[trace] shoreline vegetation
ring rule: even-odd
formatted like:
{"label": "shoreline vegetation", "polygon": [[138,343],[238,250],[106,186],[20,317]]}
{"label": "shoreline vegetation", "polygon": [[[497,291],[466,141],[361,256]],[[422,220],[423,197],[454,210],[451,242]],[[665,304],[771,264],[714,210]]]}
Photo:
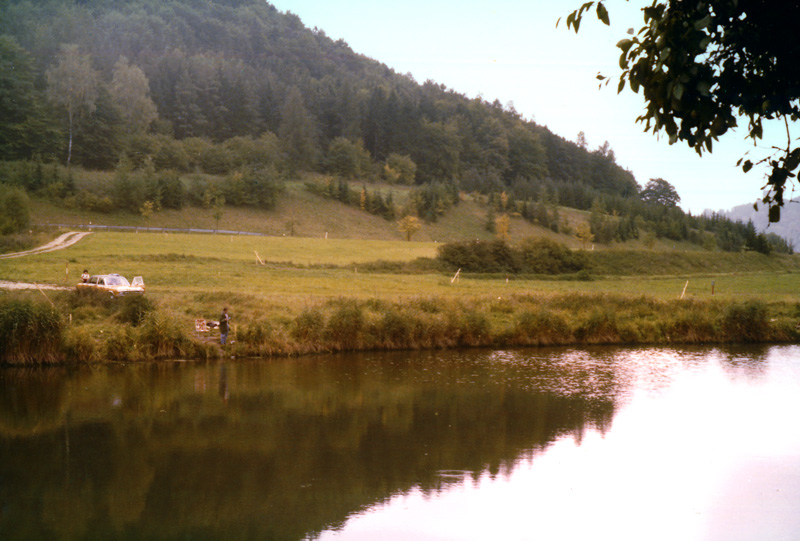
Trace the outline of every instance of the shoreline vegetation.
{"label": "shoreline vegetation", "polygon": [[[782,343],[798,341],[800,263],[795,256],[752,254],[712,254],[630,251],[562,251],[555,242],[524,241],[515,247],[496,242],[436,244],[381,241],[298,239],[246,239],[221,236],[95,233],[64,251],[0,261],[0,278],[50,283],[57,268],[66,287],[74,285],[63,273],[88,266],[93,270],[145,275],[147,295],[117,299],[70,287],[63,291],[0,291],[0,363],[20,365],[150,361],[161,360],[294,356],[330,352],[461,348],[612,345],[687,345],[737,343]],[[195,319],[218,319],[222,306],[228,306],[233,317],[230,346],[220,348],[218,331],[196,332]],[[476,253],[487,267],[485,272],[452,270],[465,267]],[[259,251],[270,259],[257,264],[252,252]]]}
{"label": "shoreline vegetation", "polygon": [[[735,343],[784,343],[798,340],[798,304],[782,302],[680,299],[661,300],[650,297],[602,293],[515,294],[498,297],[485,295],[466,298],[419,297],[397,301],[340,297],[310,302],[297,313],[250,315],[246,321],[234,324],[229,339],[232,343],[224,349],[218,345],[219,332],[198,333],[189,319],[143,297],[128,297],[118,301],[86,292],[70,291],[50,295],[52,305],[37,292],[18,292],[0,297],[0,358],[4,364],[35,364],[155,361],[173,359],[209,359],[223,356],[250,357],[293,356],[318,353],[375,350],[403,350],[493,347],[620,345],[689,345]],[[101,324],[76,322],[75,313],[86,315],[89,311],[104,318]]]}

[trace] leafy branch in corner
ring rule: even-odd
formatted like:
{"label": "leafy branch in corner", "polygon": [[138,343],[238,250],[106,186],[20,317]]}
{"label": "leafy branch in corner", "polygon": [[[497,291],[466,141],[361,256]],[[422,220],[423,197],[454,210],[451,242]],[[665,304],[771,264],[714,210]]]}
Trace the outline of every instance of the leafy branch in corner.
{"label": "leafy branch in corner", "polygon": [[[771,3],[764,0],[718,0],[691,2],[675,0],[655,0],[650,6],[643,8],[644,25],[637,31],[629,29],[629,36],[616,44],[620,50],[618,94],[628,85],[634,93],[642,92],[647,108],[636,121],[645,124],[645,131],[668,134],[670,145],[682,140],[700,155],[713,150],[713,142],[739,124],[737,119],[747,119],[747,136],[755,144],[763,138],[763,125],[765,120],[783,120],[788,142],[785,148],[773,147],[770,155],[754,162],[743,157],[737,164],[746,174],[756,165],[766,164],[768,169],[762,202],[769,207],[769,221],[778,222],[787,185],[792,185],[800,162],[800,149],[791,135],[790,122],[796,122],[800,116],[800,42],[796,40],[794,29],[800,17],[800,2]],[[578,33],[584,15],[594,9],[599,20],[610,26],[609,14],[602,1],[585,3],[566,17],[567,27]],[[610,79],[599,73],[597,78],[607,84]]]}

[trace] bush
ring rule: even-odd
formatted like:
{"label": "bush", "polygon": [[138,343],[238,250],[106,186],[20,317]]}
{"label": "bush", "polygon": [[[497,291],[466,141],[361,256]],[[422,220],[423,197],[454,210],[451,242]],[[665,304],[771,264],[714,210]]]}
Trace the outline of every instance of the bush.
{"label": "bush", "polygon": [[391,183],[400,183],[412,185],[415,182],[417,166],[409,156],[392,153],[387,158],[383,170],[384,177]]}
{"label": "bush", "polygon": [[226,203],[236,206],[254,206],[266,209],[272,209],[276,205],[279,194],[283,192],[284,186],[276,170],[272,165],[258,169],[250,168],[243,168],[229,175],[222,187],[222,193],[225,198]]}
{"label": "bush", "polygon": [[486,342],[491,333],[490,323],[486,315],[476,310],[469,310],[460,317],[457,324],[460,332],[460,338],[461,344],[469,346],[476,346],[487,345]]}
{"label": "bush", "polygon": [[294,325],[291,331],[291,336],[299,342],[320,343],[323,338],[325,330],[325,320],[323,314],[317,309],[306,309],[294,320]]}
{"label": "bush", "polygon": [[53,307],[39,302],[12,299],[0,302],[0,362],[16,364],[29,363],[47,363],[57,361],[61,356],[61,344],[63,324],[61,317]]}
{"label": "bush", "polygon": [[117,306],[116,300],[106,292],[97,289],[89,288],[75,288],[70,291],[63,302],[69,311],[74,311],[78,313],[91,313],[110,314]]}
{"label": "bush", "polygon": [[448,243],[438,247],[437,258],[454,269],[460,268],[465,272],[488,273],[502,273],[506,272],[515,273],[519,270],[514,251],[505,242],[497,240],[495,241],[472,241]]}
{"label": "bush", "polygon": [[63,349],[65,357],[69,361],[84,362],[96,362],[101,359],[100,350],[97,342],[92,335],[87,329],[80,327],[68,327],[64,333],[63,342]]}
{"label": "bush", "polygon": [[336,137],[331,141],[326,158],[326,171],[330,173],[349,178],[361,178],[369,173],[371,162],[371,158],[368,151],[364,149],[363,144],[360,140],[356,141],[351,141],[344,137]]}
{"label": "bush", "polygon": [[249,137],[239,136],[228,139],[222,144],[225,149],[231,162],[231,167],[236,168],[240,168],[245,166],[259,168],[269,166],[278,166],[281,159],[277,136],[270,132],[266,132],[260,138],[256,139]]}
{"label": "bush", "polygon": [[572,339],[568,323],[563,316],[547,311],[537,311],[527,310],[519,314],[515,322],[512,335],[515,342],[521,345],[547,345],[569,343]]}
{"label": "bush", "polygon": [[45,243],[52,239],[52,237],[40,231],[34,231],[30,232],[24,232],[16,234],[4,235],[0,235],[0,253],[6,253],[27,250]]}
{"label": "bush", "polygon": [[342,304],[331,316],[325,329],[325,338],[339,349],[356,349],[360,342],[362,329],[364,328],[365,320],[364,314],[362,308],[357,305],[355,301],[349,301]]}
{"label": "bush", "polygon": [[575,333],[576,338],[584,343],[592,343],[596,344],[611,343],[618,343],[621,341],[616,314],[612,307],[606,305],[594,309],[586,315],[584,319],[578,323]]}
{"label": "bush", "polygon": [[548,239],[524,239],[517,249],[501,241],[470,241],[444,244],[438,248],[437,259],[453,268],[461,268],[464,272],[487,273],[519,273],[552,275],[586,273],[588,259],[585,253],[572,251],[567,247]]}
{"label": "bush", "polygon": [[142,352],[137,346],[137,340],[131,327],[127,326],[115,326],[111,330],[103,348],[103,354],[106,359],[118,361],[135,361],[142,359]]}
{"label": "bush", "polygon": [[728,340],[738,342],[750,342],[763,341],[768,338],[770,327],[766,303],[756,300],[751,300],[744,303],[734,303],[727,307],[722,319],[722,330]]}
{"label": "bush", "polygon": [[30,223],[30,217],[29,200],[27,195],[21,188],[10,187],[0,184],[0,234],[4,235],[21,232],[29,227]]}
{"label": "bush", "polygon": [[193,350],[193,344],[183,324],[175,318],[155,311],[148,314],[143,323],[139,328],[138,337],[138,343],[144,352],[146,358],[157,359],[182,358],[192,354]]}
{"label": "bush", "polygon": [[384,314],[377,326],[377,336],[380,343],[385,347],[397,349],[411,346],[414,332],[414,322],[413,318],[400,312],[398,309],[390,308]]}
{"label": "bush", "polygon": [[130,295],[122,298],[119,303],[119,310],[117,314],[117,319],[124,323],[127,323],[133,326],[137,326],[144,321],[147,315],[155,310],[155,306],[150,299],[143,295]]}
{"label": "bush", "polygon": [[577,273],[585,270],[588,264],[586,253],[573,251],[563,245],[551,240],[543,238],[534,239],[530,238],[522,241],[519,248],[522,272],[551,275]]}
{"label": "bush", "polygon": [[236,338],[241,342],[257,346],[265,344],[269,342],[273,333],[273,326],[269,321],[263,320],[258,320],[249,322],[240,329],[237,330]]}

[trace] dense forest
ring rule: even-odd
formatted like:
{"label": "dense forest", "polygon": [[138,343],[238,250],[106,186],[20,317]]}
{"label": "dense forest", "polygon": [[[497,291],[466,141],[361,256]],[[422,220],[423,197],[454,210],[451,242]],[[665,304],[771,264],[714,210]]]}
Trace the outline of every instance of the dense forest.
{"label": "dense forest", "polygon": [[[591,151],[580,134],[574,143],[523,117],[510,106],[469,97],[431,81],[420,83],[354,51],[343,40],[333,41],[320,29],[307,29],[298,17],[256,0],[5,0],[0,7],[0,181],[15,188],[0,190],[7,198],[20,199],[13,189],[71,199],[86,208],[141,210],[146,203],[175,208],[188,204],[256,205],[269,208],[280,194],[280,180],[307,170],[358,182],[378,179],[415,186],[414,206],[403,209],[431,221],[458,200],[458,191],[486,194],[498,213],[514,212],[542,226],[559,230],[558,206],[592,211],[591,234],[596,242],[626,241],[650,230],[654,235],[727,250],[792,251],[778,236],[757,234],[752,227],[720,217],[692,217],[678,207],[680,198],[666,181],[654,178],[642,188],[631,173],[618,164],[608,143]],[[112,194],[86,192],[75,198],[73,179],[55,166],[117,170],[117,184]],[[192,173],[227,176],[228,180],[218,191],[204,179],[189,190],[182,175]],[[396,219],[392,203],[374,195],[373,212]],[[332,194],[346,202],[352,198],[347,188]]]}

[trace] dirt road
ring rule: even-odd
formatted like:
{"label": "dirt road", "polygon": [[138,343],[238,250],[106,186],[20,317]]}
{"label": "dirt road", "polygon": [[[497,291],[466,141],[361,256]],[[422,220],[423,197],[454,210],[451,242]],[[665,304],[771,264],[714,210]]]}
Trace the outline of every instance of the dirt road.
{"label": "dirt road", "polygon": [[50,243],[30,250],[5,254],[0,254],[0,259],[7,259],[49,252],[62,249],[72,245],[76,243],[84,237],[92,233],[89,232],[78,232],[72,231],[61,235]]}
{"label": "dirt road", "polygon": [[[50,243],[30,250],[5,254],[0,254],[0,259],[7,259],[20,257],[55,251],[68,247],[76,243],[91,232],[69,232],[61,235]],[[57,286],[49,284],[40,284],[4,281],[0,280],[0,289],[46,289],[50,290],[57,289],[72,289],[69,287]]]}

